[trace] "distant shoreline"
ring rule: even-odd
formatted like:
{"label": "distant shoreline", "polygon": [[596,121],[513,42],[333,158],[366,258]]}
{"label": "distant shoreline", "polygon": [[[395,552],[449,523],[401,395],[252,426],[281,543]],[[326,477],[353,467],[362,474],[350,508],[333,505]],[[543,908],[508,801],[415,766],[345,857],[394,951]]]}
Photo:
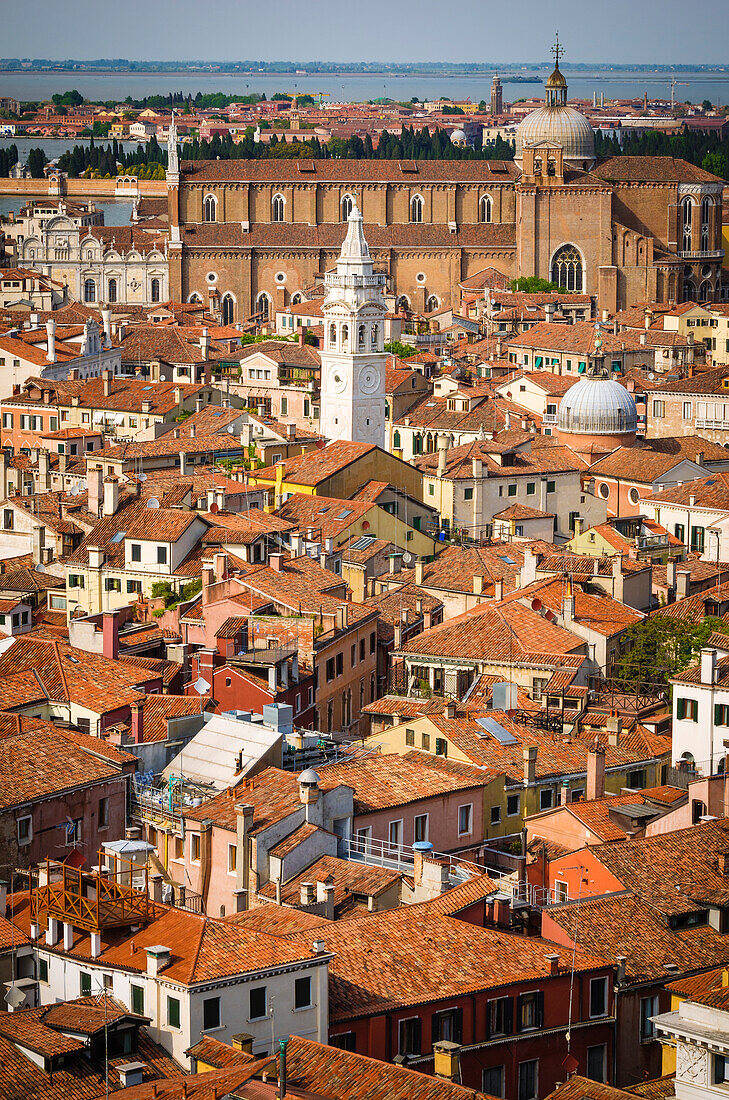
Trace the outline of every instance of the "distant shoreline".
{"label": "distant shoreline", "polygon": [[[377,69],[364,66],[360,68],[334,65],[322,68],[295,68],[296,63],[258,62],[250,68],[238,68],[228,64],[214,62],[202,65],[180,62],[133,62],[119,65],[74,61],[52,63],[32,61],[30,65],[13,64],[14,59],[0,59],[0,74],[84,75],[91,74],[190,75],[232,77],[280,76],[297,77],[331,77],[335,76],[388,78],[400,76],[487,77],[497,71],[511,82],[535,83],[542,80],[543,73],[552,67],[548,62],[519,63],[493,63],[450,65],[436,62],[428,63],[395,64]],[[651,74],[684,73],[719,74],[729,79],[729,65],[618,64],[562,63],[564,73],[606,72]]]}

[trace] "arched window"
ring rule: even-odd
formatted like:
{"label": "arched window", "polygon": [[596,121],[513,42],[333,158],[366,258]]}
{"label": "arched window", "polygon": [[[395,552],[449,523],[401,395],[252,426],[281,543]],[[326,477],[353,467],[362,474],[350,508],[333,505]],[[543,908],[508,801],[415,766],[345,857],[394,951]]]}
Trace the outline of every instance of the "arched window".
{"label": "arched window", "polygon": [[211,195],[207,195],[204,200],[203,207],[203,222],[216,222],[217,202],[215,196]]}
{"label": "arched window", "polygon": [[543,162],[541,156],[535,156],[533,164],[534,166],[533,170],[535,175],[541,175],[543,170]]}
{"label": "arched window", "polygon": [[375,323],[371,325],[371,346],[372,350],[378,350],[379,344],[379,325]]}
{"label": "arched window", "polygon": [[687,197],[683,200],[682,207],[682,247],[684,251],[691,251],[692,226],[692,220],[693,204],[691,199]]}
{"label": "arched window", "polygon": [[107,298],[109,303],[112,304],[117,302],[117,280],[111,277],[108,281],[108,287]]}
{"label": "arched window", "polygon": [[94,279],[86,279],[84,283],[84,303],[92,303],[96,301],[96,285]]}
{"label": "arched window", "polygon": [[430,295],[426,301],[425,310],[426,313],[433,312],[439,308],[439,298],[435,295]]}
{"label": "arched window", "polygon": [[334,348],[336,345],[336,325],[333,321],[329,327],[329,337],[330,347]]}
{"label": "arched window", "polygon": [[150,283],[151,301],[157,304],[160,300],[160,282],[159,278],[152,278]]}
{"label": "arched window", "polygon": [[259,316],[260,320],[265,321],[269,319],[270,304],[268,295],[264,292],[261,292],[256,299],[256,312]]}
{"label": "arched window", "polygon": [[397,298],[396,303],[396,312],[410,312],[410,303],[408,298],[406,295],[402,295]]}
{"label": "arched window", "polygon": [[710,281],[706,280],[700,284],[699,291],[699,302],[705,302],[710,300],[712,293],[712,285]]}
{"label": "arched window", "polygon": [[556,176],[556,161],[552,156],[548,160],[548,167],[547,172],[548,176]]}
{"label": "arched window", "polygon": [[222,298],[221,307],[221,317],[223,325],[231,325],[234,320],[234,299],[230,293],[226,293]]}
{"label": "arched window", "polygon": [[354,203],[353,202],[353,198],[349,195],[344,195],[341,201],[341,213],[342,221],[347,221],[352,211]]}
{"label": "arched window", "polygon": [[701,251],[709,251],[710,214],[712,205],[711,200],[706,196],[701,203]]}
{"label": "arched window", "polygon": [[188,302],[192,304],[193,303],[202,304],[202,297],[198,293],[194,292],[188,297]]}
{"label": "arched window", "polygon": [[683,289],[683,301],[685,302],[696,301],[696,288],[693,282],[684,278]]}
{"label": "arched window", "polygon": [[280,194],[275,194],[272,200],[272,222],[283,222],[285,217],[285,202],[284,197]]}
{"label": "arched window", "polygon": [[553,256],[551,280],[562,289],[568,291],[581,292],[583,288],[583,270],[581,257],[577,249],[571,245],[562,245]]}
{"label": "arched window", "polygon": [[366,330],[366,324],[359,324],[357,330],[357,344],[359,352],[365,352]]}
{"label": "arched window", "polygon": [[347,324],[343,324],[341,330],[341,348],[345,353],[348,349],[349,332]]}
{"label": "arched window", "polygon": [[484,195],[480,197],[479,206],[479,221],[483,223],[490,223],[492,220],[492,198],[488,195]]}
{"label": "arched window", "polygon": [[423,199],[419,194],[412,197],[410,204],[410,221],[413,223],[422,223],[423,219],[423,212],[424,206]]}
{"label": "arched window", "polygon": [[399,431],[395,430],[393,434],[393,448],[401,448],[401,436]]}
{"label": "arched window", "polygon": [[301,294],[298,292],[292,296],[291,301],[291,305],[301,304],[303,300]]}

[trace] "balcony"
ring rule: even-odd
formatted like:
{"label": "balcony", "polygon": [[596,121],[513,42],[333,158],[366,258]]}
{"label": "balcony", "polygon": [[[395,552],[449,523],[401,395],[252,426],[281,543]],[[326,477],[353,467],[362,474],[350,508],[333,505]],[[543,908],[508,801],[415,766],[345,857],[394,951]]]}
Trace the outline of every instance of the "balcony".
{"label": "balcony", "polygon": [[723,248],[718,250],[679,250],[678,254],[681,258],[689,260],[704,260],[708,261],[715,260],[723,260],[724,256]]}
{"label": "balcony", "polygon": [[[31,920],[40,926],[51,918],[89,932],[111,928],[121,928],[147,923],[149,904],[145,867],[143,888],[137,891],[132,884],[140,869],[137,865],[118,856],[114,856],[110,867],[103,874],[98,871],[85,872],[61,862],[48,859],[29,873]],[[100,849],[98,856],[100,865],[109,860],[109,854]]]}
{"label": "balcony", "polygon": [[558,413],[545,413],[543,417],[543,424],[550,425],[556,425],[558,421]]}
{"label": "balcony", "polygon": [[294,656],[298,650],[297,643],[290,643],[289,645],[271,648],[254,648],[240,651],[230,660],[245,664],[257,664],[267,666],[276,665]]}
{"label": "balcony", "polygon": [[696,429],[723,430],[727,430],[728,422],[723,419],[701,419],[697,418],[695,422]]}

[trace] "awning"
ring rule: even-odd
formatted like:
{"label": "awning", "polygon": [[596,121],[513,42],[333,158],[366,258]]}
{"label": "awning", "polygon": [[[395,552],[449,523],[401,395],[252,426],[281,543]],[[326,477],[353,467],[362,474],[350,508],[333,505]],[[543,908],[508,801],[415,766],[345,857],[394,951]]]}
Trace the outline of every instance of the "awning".
{"label": "awning", "polygon": [[535,369],[539,369],[542,365],[543,361],[543,357],[541,356],[537,356],[535,360]]}

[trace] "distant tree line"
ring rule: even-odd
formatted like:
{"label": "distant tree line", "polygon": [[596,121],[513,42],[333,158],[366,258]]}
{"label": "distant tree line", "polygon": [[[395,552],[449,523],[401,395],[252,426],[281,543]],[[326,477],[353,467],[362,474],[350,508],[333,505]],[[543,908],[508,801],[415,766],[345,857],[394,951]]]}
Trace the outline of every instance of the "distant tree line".
{"label": "distant tree line", "polygon": [[672,135],[657,131],[650,131],[640,135],[626,135],[621,146],[615,138],[596,133],[595,143],[597,157],[606,157],[623,155],[657,157],[668,156],[684,159],[724,179],[729,179],[729,141],[714,133],[691,130]]}
{"label": "distant tree line", "polygon": [[6,148],[0,148],[0,176],[4,177],[8,177],[12,168],[19,160],[17,145],[13,144]]}

